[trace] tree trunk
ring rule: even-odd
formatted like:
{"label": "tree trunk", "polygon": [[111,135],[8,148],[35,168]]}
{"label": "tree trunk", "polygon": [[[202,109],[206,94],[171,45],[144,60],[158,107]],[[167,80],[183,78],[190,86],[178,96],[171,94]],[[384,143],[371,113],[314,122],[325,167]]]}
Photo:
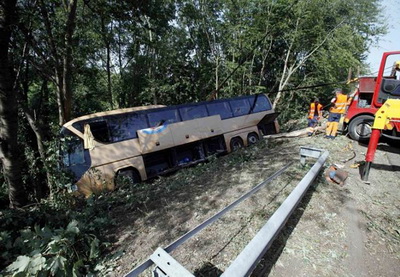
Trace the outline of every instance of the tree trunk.
{"label": "tree trunk", "polygon": [[64,102],[63,79],[63,75],[59,72],[62,72],[62,70],[59,70],[55,69],[55,73],[57,90],[57,104],[58,108],[59,124],[60,126],[64,124],[65,120],[65,116],[64,111],[65,111],[64,106]]}
{"label": "tree trunk", "polygon": [[[111,71],[111,48],[109,36],[107,28],[104,20],[104,16],[102,14],[101,23],[102,33],[103,39],[106,49],[106,63],[107,83],[107,88],[110,99],[110,104],[112,110],[113,108],[113,97],[112,90]],[[112,26],[110,31],[112,32]]]}
{"label": "tree trunk", "polygon": [[[120,80],[120,84],[119,84],[121,87],[124,81],[124,76],[123,69],[124,71],[122,60],[122,40],[121,35],[122,29],[122,25],[120,21],[118,21],[117,35],[118,39],[117,43],[118,45],[117,50],[118,48],[118,61]],[[122,91],[118,98],[118,108],[125,107],[127,106],[127,99],[126,90],[122,90]]]}
{"label": "tree trunk", "polygon": [[112,85],[111,76],[111,54],[110,43],[108,43],[106,44],[107,58],[106,64],[107,78],[107,83],[108,93],[110,97],[110,102],[111,108],[112,110],[114,106],[113,103]]}
{"label": "tree trunk", "polygon": [[68,15],[68,19],[66,24],[65,35],[65,53],[63,59],[63,77],[64,107],[64,119],[62,123],[68,122],[71,118],[72,106],[72,64],[73,56],[72,58],[73,50],[73,35],[75,28],[75,23],[77,4],[77,0],[69,0],[67,5]]}
{"label": "tree trunk", "polygon": [[[282,133],[270,135],[266,135],[262,137],[264,138],[272,138],[276,139],[281,138],[294,138],[303,137],[307,136],[310,131],[309,128],[304,128],[302,129],[293,131],[286,133]],[[326,124],[325,122],[320,126],[318,126],[314,128],[314,130],[315,134],[320,133],[324,133],[326,128]]]}
{"label": "tree trunk", "polygon": [[14,208],[22,206],[26,203],[27,199],[23,188],[23,184],[21,172],[21,161],[19,149],[17,141],[18,121],[18,111],[16,95],[13,90],[13,73],[9,61],[9,57],[8,53],[11,34],[11,28],[15,15],[16,0],[11,1],[5,0],[1,0],[0,5],[0,121],[1,125],[0,132],[0,157],[2,164],[4,177],[9,186],[9,195],[10,207]]}
{"label": "tree trunk", "polygon": [[269,54],[272,47],[272,44],[273,40],[270,40],[268,48],[265,52],[265,50],[261,52],[262,64],[262,65],[259,78],[258,86],[261,86],[264,76],[264,74],[266,67],[266,62]]}
{"label": "tree trunk", "polygon": [[63,102],[64,106],[64,116],[63,120],[60,125],[64,125],[63,124],[71,119],[72,99],[72,88],[71,90],[72,83],[71,66],[72,56],[71,58],[72,51],[67,49],[66,55],[63,60],[64,60],[63,65],[63,80],[64,80],[63,84],[62,89],[64,96]]}
{"label": "tree trunk", "polygon": [[[54,65],[55,84],[57,87],[57,100],[59,115],[59,124],[62,125],[71,119],[72,103],[72,82],[73,40],[73,36],[75,29],[75,24],[77,5],[77,0],[69,0],[64,1],[65,9],[67,12],[67,20],[61,43],[61,46],[57,47],[60,42],[57,42],[57,38],[53,34],[52,27],[44,1],[39,2],[41,12],[43,16],[47,34],[47,39],[50,46],[51,53],[55,66]],[[63,49],[58,52],[58,48]]]}
{"label": "tree trunk", "polygon": [[215,60],[216,64],[215,69],[215,90],[216,92],[214,98],[217,99],[218,99],[218,95],[219,81],[219,67],[220,65],[219,56],[216,56]]}
{"label": "tree trunk", "polygon": [[[45,168],[45,150],[43,142],[43,133],[39,123],[33,115],[32,111],[29,110],[29,102],[28,97],[29,87],[30,65],[30,61],[28,57],[29,49],[29,44],[27,40],[24,44],[21,62],[16,71],[13,88],[14,91],[17,91],[20,83],[22,86],[22,91],[19,91],[18,95],[18,99],[21,106],[24,112],[30,126],[36,137],[36,141],[37,151],[39,154],[39,164],[36,166],[41,169],[42,169],[37,176],[37,180],[32,187],[34,191],[35,197],[37,201],[45,197],[45,196],[49,190],[51,177],[49,172]],[[45,79],[42,84],[41,93],[46,90],[47,86],[47,80]],[[21,74],[23,66],[25,68],[24,71],[23,78],[21,78],[22,74]],[[41,96],[40,100],[44,99],[48,99],[48,97]],[[29,166],[25,162],[22,166]],[[38,110],[42,110],[39,104]],[[45,177],[43,176],[47,176],[47,182]]]}
{"label": "tree trunk", "polygon": [[[43,174],[40,174],[38,183],[34,184],[35,199],[39,200],[44,198],[51,188],[51,176],[49,172],[45,167],[46,154],[45,147],[43,141],[43,132],[40,124],[33,114],[33,113],[28,107],[28,91],[29,87],[28,80],[28,67],[29,63],[27,60],[26,65],[26,75],[25,79],[22,84],[24,92],[22,101],[21,106],[31,128],[35,135],[36,139],[36,145],[40,160],[38,161],[40,162],[38,166],[43,169]],[[45,80],[42,85],[41,91],[45,90],[47,86],[47,81]],[[45,174],[46,180],[44,177]]]}
{"label": "tree trunk", "polygon": [[[57,46],[57,38],[53,35],[52,26],[47,9],[43,0],[40,0],[39,3],[40,10],[42,14],[47,34],[47,42],[50,48],[50,52],[54,63],[54,77],[55,81],[53,80],[54,83],[57,88],[57,100],[58,110],[59,124],[62,125],[66,122],[65,117],[65,99],[66,97],[64,89],[64,76],[63,63],[64,59],[60,58],[59,52]],[[25,34],[27,40],[31,40],[31,38]],[[63,45],[67,42],[63,41]],[[40,53],[38,50],[36,53]],[[33,30],[29,30],[30,32]]]}
{"label": "tree trunk", "polygon": [[251,63],[248,73],[248,85],[249,87],[248,94],[251,94],[252,91],[254,91],[253,84],[253,70],[255,61],[255,57],[256,55],[255,50],[254,52]]}
{"label": "tree trunk", "polygon": [[[147,16],[146,15],[146,19],[149,29],[149,39],[150,45],[148,46],[149,48],[149,55],[151,59],[151,60],[148,66],[149,66],[148,71],[148,77],[150,81],[150,82],[154,83],[155,79],[153,75],[154,75],[154,73],[153,68],[155,63],[157,62],[155,50],[153,44],[153,36],[151,28],[152,28],[149,17]],[[151,83],[151,89],[153,97],[153,104],[157,106],[158,102],[156,90],[153,83],[152,85]]]}

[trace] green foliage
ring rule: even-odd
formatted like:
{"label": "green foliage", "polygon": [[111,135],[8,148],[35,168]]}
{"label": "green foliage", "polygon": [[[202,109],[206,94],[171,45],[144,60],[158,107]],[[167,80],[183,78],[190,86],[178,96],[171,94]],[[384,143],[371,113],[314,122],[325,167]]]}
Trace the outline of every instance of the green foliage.
{"label": "green foliage", "polygon": [[[65,229],[61,228],[55,230],[51,230],[47,227],[40,228],[35,224],[33,230],[29,229],[21,231],[21,235],[14,243],[14,247],[22,249],[23,252],[31,254],[28,256],[18,256],[16,260],[5,269],[14,276],[35,276],[39,274],[43,276],[51,275],[56,276],[77,276],[81,275],[79,270],[82,265],[95,261],[99,253],[99,240],[95,237],[87,235],[81,234],[76,220],[72,220]],[[81,251],[80,248],[86,248],[85,251]]]}
{"label": "green foliage", "polygon": [[[161,0],[154,2],[110,1],[99,0],[95,1],[78,1],[73,44],[73,61],[71,73],[73,77],[73,117],[104,110],[157,103],[168,105],[205,100],[215,88],[241,64],[217,96],[225,97],[262,92],[267,93],[273,101],[279,89],[293,89],[304,86],[327,83],[342,82],[346,79],[348,68],[362,67],[369,45],[385,32],[385,26],[381,18],[379,1],[360,0],[313,0],[289,1],[249,0],[236,2],[226,1],[191,1],[183,0],[175,2]],[[27,95],[28,106],[44,118],[43,129],[57,121],[57,101],[56,72],[49,69],[57,56],[52,53],[52,45],[63,54],[64,48],[64,25],[67,21],[67,14],[62,3],[52,1],[46,2],[40,8],[47,11],[52,37],[48,36],[48,28],[44,14],[28,1],[20,1],[18,10],[21,26],[34,29],[31,65],[26,69]],[[283,93],[283,99],[278,102],[278,110],[289,115],[283,119],[303,116],[305,102],[316,95],[328,102],[328,95],[337,84],[325,87]],[[15,33],[15,46],[12,50],[15,55],[16,66],[21,63],[20,58],[27,37],[25,29]],[[288,82],[283,85],[280,80],[285,70],[285,59],[288,52],[288,66],[295,65],[317,48],[315,52],[288,78]],[[51,53],[51,59],[44,59],[39,53]],[[293,101],[299,105],[287,107],[287,101]]]}
{"label": "green foliage", "polygon": [[79,199],[67,194],[63,194],[51,201],[44,201],[40,204],[21,210],[1,210],[0,223],[3,229],[0,233],[0,268],[4,268],[2,273],[7,275],[18,276],[85,276],[89,274],[98,274],[110,270],[113,262],[118,258],[118,252],[113,256],[106,255],[105,250],[108,244],[105,235],[105,230],[113,225],[113,219],[109,218],[108,213],[111,204],[101,196],[94,196],[87,200]]}

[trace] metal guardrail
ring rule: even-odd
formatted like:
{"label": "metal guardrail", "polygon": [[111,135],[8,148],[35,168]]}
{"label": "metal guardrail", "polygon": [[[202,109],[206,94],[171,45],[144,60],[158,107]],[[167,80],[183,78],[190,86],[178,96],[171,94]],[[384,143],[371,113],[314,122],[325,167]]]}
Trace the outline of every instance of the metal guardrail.
{"label": "metal guardrail", "polygon": [[[305,165],[305,158],[308,157],[318,158],[318,160],[282,204],[270,218],[257,234],[232,263],[221,276],[227,277],[248,276],[271,245],[274,239],[286,222],[306,192],[312,182],[316,177],[327,159],[329,152],[321,149],[317,149],[310,147],[300,147],[301,164]],[[127,274],[126,277],[132,277],[137,276],[153,264],[157,266],[152,275],[158,277],[168,276],[175,277],[189,277],[194,276],[168,254],[170,252],[200,231],[256,192],[263,186],[282,174],[292,163],[289,163],[281,169],[246,193],[222,210],[193,229],[172,243],[164,249],[158,248],[147,260]]]}
{"label": "metal guardrail", "polygon": [[281,205],[270,218],[267,222],[250,242],[225,271],[221,276],[226,277],[236,277],[249,276],[272,243],[274,239],[285,224],[299,203],[311,184],[314,180],[323,166],[330,152],[322,150],[304,147],[300,151],[302,158],[306,156],[316,157],[316,155],[319,151],[319,158],[313,166],[300,182]]}
{"label": "metal guardrail", "polygon": [[[294,162],[290,162],[282,168],[276,172],[267,179],[256,186],[226,207],[222,210],[217,213],[200,224],[193,229],[182,236],[165,248],[165,252],[169,253],[175,249],[180,245],[209,225],[221,217],[230,210],[249,197],[259,190],[261,187],[270,182],[280,175],[291,166]],[[126,275],[125,277],[133,277],[137,276],[153,264],[155,262],[150,258],[149,258]]]}

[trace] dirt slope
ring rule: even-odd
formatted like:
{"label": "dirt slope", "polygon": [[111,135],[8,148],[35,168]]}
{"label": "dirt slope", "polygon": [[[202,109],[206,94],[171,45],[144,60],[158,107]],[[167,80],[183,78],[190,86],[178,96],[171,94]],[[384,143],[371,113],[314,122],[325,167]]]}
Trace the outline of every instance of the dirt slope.
{"label": "dirt slope", "polygon": [[[229,213],[173,252],[173,257],[197,276],[219,276],[263,225],[308,170],[299,165],[298,149],[301,144],[330,150],[329,162],[341,165],[350,175],[344,187],[328,183],[321,176],[317,180],[252,275],[257,276],[396,276],[400,270],[400,199],[400,151],[382,144],[376,156],[376,165],[371,169],[369,185],[360,180],[358,168],[349,168],[352,164],[363,160],[367,148],[342,136],[334,140],[327,140],[319,136],[261,142],[254,147],[216,159],[206,164],[183,170],[169,177],[160,179],[149,185],[157,187],[157,191],[149,194],[147,200],[141,205],[129,210],[121,207],[112,211],[121,223],[114,231],[119,241],[115,245],[116,250],[124,249],[125,255],[119,260],[113,276],[124,275],[146,258],[158,247],[164,247],[230,203],[289,162],[295,161],[287,172]],[[148,271],[144,276],[151,276]]]}

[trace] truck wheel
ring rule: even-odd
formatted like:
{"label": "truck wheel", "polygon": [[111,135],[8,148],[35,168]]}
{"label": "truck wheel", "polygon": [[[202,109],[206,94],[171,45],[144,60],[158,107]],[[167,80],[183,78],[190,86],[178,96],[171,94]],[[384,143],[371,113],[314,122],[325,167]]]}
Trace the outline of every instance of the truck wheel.
{"label": "truck wheel", "polygon": [[258,142],[259,138],[257,134],[255,133],[250,133],[247,138],[248,145],[252,145]]}
{"label": "truck wheel", "polygon": [[233,138],[232,138],[230,143],[231,151],[236,151],[244,147],[244,144],[241,138],[237,137]]}
{"label": "truck wheel", "polygon": [[350,122],[349,127],[349,135],[353,140],[360,141],[365,141],[369,139],[371,135],[372,129],[371,130],[374,121],[374,117],[370,115],[362,115],[355,118]]}
{"label": "truck wheel", "polygon": [[141,179],[139,174],[136,170],[132,169],[121,169],[117,174],[115,181],[115,188],[119,188],[126,185],[131,185],[136,184],[141,182]]}

